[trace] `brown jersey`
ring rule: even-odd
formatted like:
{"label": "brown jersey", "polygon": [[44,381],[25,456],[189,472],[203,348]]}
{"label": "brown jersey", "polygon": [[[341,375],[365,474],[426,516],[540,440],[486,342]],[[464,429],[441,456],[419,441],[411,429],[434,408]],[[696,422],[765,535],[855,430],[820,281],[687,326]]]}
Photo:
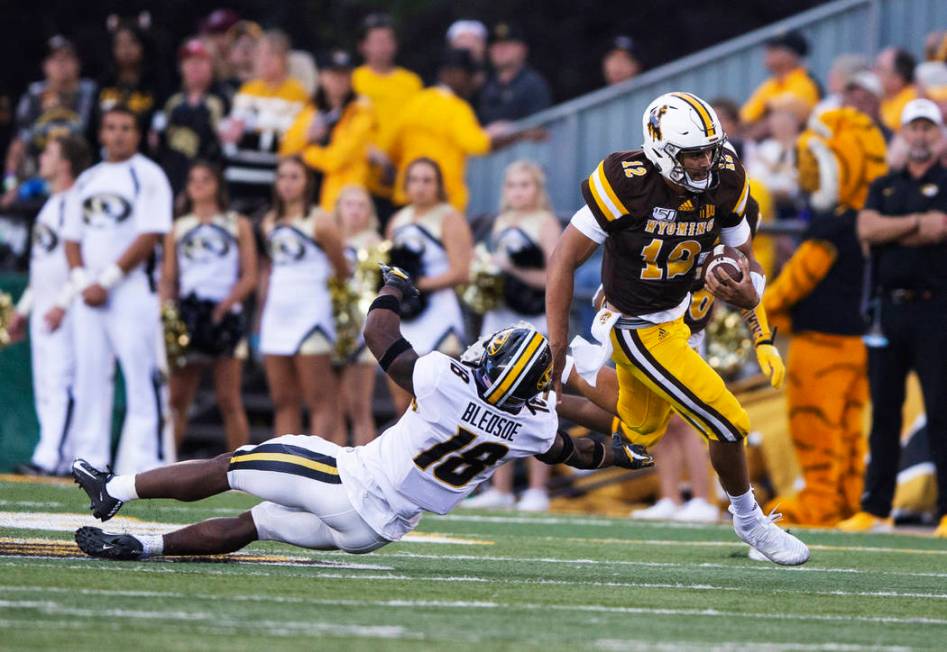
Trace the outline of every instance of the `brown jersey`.
{"label": "brown jersey", "polygon": [[710,251],[718,237],[720,229],[737,226],[743,218],[749,198],[749,185],[743,166],[732,152],[724,150],[714,171],[716,186],[702,193],[676,193],[640,150],[613,153],[603,160],[581,187],[584,199],[600,226],[607,233],[602,272],[604,291],[609,303],[624,314],[634,316],[668,310],[680,304],[691,289],[693,282],[693,270],[701,253]]}
{"label": "brown jersey", "polygon": [[[711,318],[716,299],[704,286],[701,270],[696,268],[693,277],[693,284],[691,288],[691,299],[688,309],[684,314],[684,321],[693,335],[705,329]],[[751,231],[752,236],[755,237],[760,220],[759,205],[751,194],[746,207],[745,216]],[[698,265],[704,265],[704,259],[698,261]]]}

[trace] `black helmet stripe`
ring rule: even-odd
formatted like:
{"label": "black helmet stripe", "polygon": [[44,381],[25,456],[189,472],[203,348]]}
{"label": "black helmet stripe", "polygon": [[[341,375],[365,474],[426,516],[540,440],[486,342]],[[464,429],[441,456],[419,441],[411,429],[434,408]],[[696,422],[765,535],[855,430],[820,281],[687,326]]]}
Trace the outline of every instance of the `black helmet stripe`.
{"label": "black helmet stripe", "polygon": [[539,332],[534,330],[530,337],[524,338],[517,351],[504,371],[491,385],[483,398],[488,402],[494,405],[499,405],[516,387],[520,378],[537,352],[541,350],[545,339]]}

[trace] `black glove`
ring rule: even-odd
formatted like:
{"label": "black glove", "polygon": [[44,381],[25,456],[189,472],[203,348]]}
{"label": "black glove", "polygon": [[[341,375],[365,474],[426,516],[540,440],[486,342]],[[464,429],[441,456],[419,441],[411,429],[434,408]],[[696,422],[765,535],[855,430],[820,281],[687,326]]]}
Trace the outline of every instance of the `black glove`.
{"label": "black glove", "polygon": [[619,433],[615,433],[612,437],[612,445],[613,465],[620,467],[634,470],[649,467],[654,465],[653,457],[648,453],[646,448],[642,446],[626,442]]}
{"label": "black glove", "polygon": [[410,276],[405,271],[398,267],[389,266],[382,263],[380,265],[382,276],[384,286],[395,288],[401,292],[403,299],[420,296],[419,290],[414,286]]}

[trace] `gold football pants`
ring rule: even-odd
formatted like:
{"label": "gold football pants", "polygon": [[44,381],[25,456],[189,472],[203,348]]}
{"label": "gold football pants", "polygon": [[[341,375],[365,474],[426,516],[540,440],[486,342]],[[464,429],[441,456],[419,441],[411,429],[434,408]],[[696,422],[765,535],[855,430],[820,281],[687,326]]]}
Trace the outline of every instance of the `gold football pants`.
{"label": "gold football pants", "polygon": [[618,413],[625,426],[624,431],[634,443],[650,447],[665,434],[671,408],[679,415],[710,441],[740,442],[749,431],[749,419],[746,412],[726,386],[723,380],[697,352],[688,345],[690,330],[680,318],[671,322],[638,329],[613,329],[611,335],[619,384]]}

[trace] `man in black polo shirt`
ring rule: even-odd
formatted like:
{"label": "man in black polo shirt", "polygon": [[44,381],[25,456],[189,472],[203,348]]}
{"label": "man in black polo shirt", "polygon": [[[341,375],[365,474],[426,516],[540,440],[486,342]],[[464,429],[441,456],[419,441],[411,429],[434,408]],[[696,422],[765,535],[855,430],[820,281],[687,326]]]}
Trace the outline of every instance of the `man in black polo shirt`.
{"label": "man in black polo shirt", "polygon": [[478,114],[481,123],[489,127],[492,123],[518,120],[548,107],[552,103],[548,85],[544,78],[526,63],[528,48],[524,36],[515,26],[501,22],[493,30],[489,56],[493,71],[481,91]]}
{"label": "man in black polo shirt", "polygon": [[927,99],[909,101],[902,112],[900,133],[910,147],[906,169],[879,178],[872,184],[864,210],[858,215],[858,238],[872,249],[873,289],[880,315],[881,334],[869,342],[869,379],[873,408],[872,427],[869,440],[870,454],[861,512],[839,525],[840,529],[851,531],[873,531],[890,527],[889,515],[896,485],[900,453],[900,438],[906,376],[912,368],[919,377],[924,399],[930,448],[937,472],[939,525],[936,534],[947,537],[947,325],[947,169],[938,162],[943,126],[939,107]]}

